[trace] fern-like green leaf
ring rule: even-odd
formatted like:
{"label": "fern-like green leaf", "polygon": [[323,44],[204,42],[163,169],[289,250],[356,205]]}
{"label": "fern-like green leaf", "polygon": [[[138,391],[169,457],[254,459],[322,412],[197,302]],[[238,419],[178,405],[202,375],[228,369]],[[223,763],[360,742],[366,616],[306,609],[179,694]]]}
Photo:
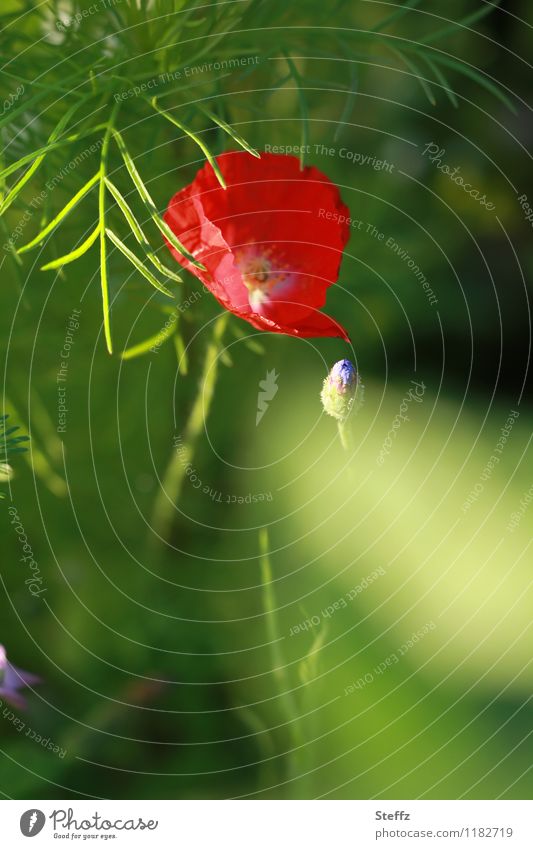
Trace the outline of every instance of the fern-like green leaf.
{"label": "fern-like green leaf", "polygon": [[334,136],[334,142],[338,141],[344,127],[350,118],[357,93],[357,78],[356,67],[354,63],[350,63],[350,89],[347,96],[341,116],[340,120],[336,128]]}
{"label": "fern-like green leaf", "polygon": [[103,141],[99,177],[98,201],[100,262],[100,279],[102,300],[104,334],[108,351],[111,355],[113,351],[110,317],[109,288],[107,260],[106,225],[106,188],[105,179],[107,175],[107,163],[111,133],[113,129],[113,124],[117,109],[115,104]]}
{"label": "fern-like green leaf", "polygon": [[101,130],[106,129],[107,125],[103,123],[81,132],[72,134],[56,141],[45,145],[22,157],[18,160],[0,171],[0,180],[4,179],[24,166],[34,161],[34,160],[55,150],[73,143],[91,135]]}
{"label": "fern-like green leaf", "polygon": [[[40,167],[44,160],[47,154],[44,153],[37,157],[23,175],[10,190],[0,205],[0,216],[4,213],[27,183]],[[49,137],[47,144],[50,145],[57,141],[75,113],[92,95],[87,95],[68,109],[62,117]]]}
{"label": "fern-like green leaf", "polygon": [[515,114],[517,114],[515,106],[511,101],[504,93],[501,88],[484,75],[468,64],[459,60],[456,60],[444,55],[439,51],[434,50],[430,56],[436,64],[451,68],[468,77],[478,83],[503,103]]}
{"label": "fern-like green leaf", "polygon": [[199,106],[200,111],[204,114],[227,134],[241,147],[256,158],[260,158],[260,153],[254,148],[238,133],[226,122],[209,109],[204,106]]}
{"label": "fern-like green leaf", "polygon": [[148,281],[155,288],[167,296],[172,298],[173,294],[161,283],[155,277],[143,264],[138,258],[119,238],[111,229],[106,228],[106,234],[113,243],[131,263]]}
{"label": "fern-like green leaf", "polygon": [[82,244],[67,254],[60,257],[48,263],[41,267],[41,270],[54,270],[72,262],[78,259],[87,252],[97,239],[100,233],[100,227],[98,224],[88,237],[84,240]]}
{"label": "fern-like green leaf", "polygon": [[456,22],[452,22],[446,26],[421,38],[418,43],[427,44],[434,42],[447,36],[459,32],[461,28],[466,28],[490,14],[499,5],[501,0],[493,0],[493,2],[487,3],[468,15]]}
{"label": "fern-like green leaf", "polygon": [[307,148],[309,136],[309,127],[307,103],[303,88],[303,83],[302,78],[294,62],[289,54],[285,53],[285,57],[292,77],[296,85],[299,103],[300,104],[301,122],[302,129],[301,130],[300,161],[300,168],[303,169],[305,162],[305,152]]}
{"label": "fern-like green leaf", "polygon": [[48,225],[37,234],[30,242],[18,249],[19,254],[25,253],[40,244],[72,211],[100,179],[101,172],[99,171],[91,177],[52,220]]}
{"label": "fern-like green leaf", "polygon": [[394,22],[405,15],[409,11],[413,9],[420,4],[421,0],[408,0],[403,5],[377,23],[370,31],[372,33],[376,33],[381,31]]}
{"label": "fern-like green leaf", "polygon": [[209,148],[201,138],[184,124],[172,115],[160,107],[157,103],[157,98],[155,97],[150,101],[154,109],[176,127],[181,130],[197,144],[205,155],[213,170],[221,186],[225,189],[226,185],[224,178],[216,160]]}
{"label": "fern-like green leaf", "polygon": [[447,79],[441,70],[433,61],[426,52],[421,52],[420,56],[423,61],[425,61],[439,83],[446,92],[452,104],[455,108],[458,108],[458,100]]}
{"label": "fern-like green leaf", "polygon": [[125,360],[129,360],[143,355],[149,351],[155,346],[158,348],[175,334],[177,329],[177,321],[171,323],[167,322],[158,332],[142,342],[122,351],[121,358]]}
{"label": "fern-like green leaf", "polygon": [[20,444],[29,441],[29,437],[26,435],[12,436],[21,429],[19,425],[13,425],[10,427],[6,427],[9,414],[0,416],[0,460],[3,464],[7,461],[8,457],[15,453],[20,453],[28,449]]}
{"label": "fern-like green leaf", "polygon": [[201,270],[205,270],[205,267],[194,258],[185,247],[177,238],[169,226],[159,214],[155,205],[146,187],[139,174],[122,136],[118,130],[114,129],[113,134],[117,145],[132,181],[148,211],[153,221],[160,231],[177,251],[187,258],[190,263]]}
{"label": "fern-like green leaf", "polygon": [[171,279],[177,282],[182,282],[182,278],[177,274],[162,263],[152,249],[146,236],[142,228],[125,199],[113,182],[106,177],[106,185],[117,203],[130,227],[135,238],[143,249],[147,257],[154,267]]}
{"label": "fern-like green leaf", "polygon": [[388,43],[387,44],[388,48],[402,61],[416,78],[432,106],[436,106],[436,101],[427,80],[423,76],[415,62],[404,53],[404,52]]}

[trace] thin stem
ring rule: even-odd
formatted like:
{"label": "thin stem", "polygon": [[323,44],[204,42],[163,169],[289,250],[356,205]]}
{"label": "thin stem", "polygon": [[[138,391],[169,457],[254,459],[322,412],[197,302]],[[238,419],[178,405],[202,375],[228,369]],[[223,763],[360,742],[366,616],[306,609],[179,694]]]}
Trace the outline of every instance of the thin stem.
{"label": "thin stem", "polygon": [[110,354],[113,353],[109,313],[109,299],[107,273],[107,260],[106,227],[105,221],[106,213],[105,209],[107,162],[110,138],[114,128],[114,123],[119,104],[115,103],[108,122],[102,145],[101,156],[98,203],[99,209],[100,264],[101,285],[103,305],[103,315],[104,331],[107,348]]}
{"label": "thin stem", "polygon": [[211,404],[218,372],[218,362],[221,345],[229,314],[225,311],[214,323],[212,338],[207,347],[199,385],[199,389],[182,434],[180,442],[180,453],[174,449],[168,464],[154,505],[151,524],[154,535],[151,540],[168,540],[185,472],[193,457],[195,445],[201,432]]}
{"label": "thin stem", "polygon": [[341,443],[342,446],[345,451],[350,451],[352,447],[352,437],[350,425],[350,420],[348,416],[346,419],[338,421],[338,430]]}
{"label": "thin stem", "polygon": [[281,638],[278,631],[276,611],[276,603],[272,580],[272,573],[269,555],[269,542],[267,529],[263,528],[259,535],[259,544],[261,555],[260,563],[263,592],[263,605],[272,665],[272,674],[279,687],[279,696],[282,712],[285,718],[291,741],[291,750],[288,754],[288,763],[287,776],[290,782],[296,781],[302,774],[300,767],[300,757],[304,743],[301,734],[298,705],[292,694],[291,684],[287,671],[287,667],[281,648]]}
{"label": "thin stem", "polygon": [[346,417],[337,421],[340,440],[343,450],[352,452],[354,448],[353,421],[359,410],[364,403],[365,399],[365,387],[359,378],[355,395],[350,406]]}

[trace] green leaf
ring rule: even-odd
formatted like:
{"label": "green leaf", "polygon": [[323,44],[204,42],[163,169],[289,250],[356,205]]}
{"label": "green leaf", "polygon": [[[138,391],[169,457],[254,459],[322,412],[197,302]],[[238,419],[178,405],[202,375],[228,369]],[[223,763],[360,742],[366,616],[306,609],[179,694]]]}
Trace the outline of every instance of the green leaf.
{"label": "green leaf", "polygon": [[225,189],[226,185],[223,175],[215,158],[208,147],[201,138],[184,124],[157,105],[157,98],[153,96],[151,103],[154,109],[176,127],[181,130],[195,142],[200,148],[206,157],[212,167],[221,186]]}
{"label": "green leaf", "polygon": [[140,243],[146,242],[147,240],[139,224],[127,202],[114,183],[106,176],[105,181],[107,187],[113,196],[119,207],[123,213],[136,239]]}
{"label": "green leaf", "polygon": [[107,124],[98,124],[88,130],[74,134],[45,145],[30,153],[25,155],[15,162],[0,171],[0,180],[4,179],[25,165],[32,162],[37,158],[59,148],[84,138],[106,128]]}
{"label": "green leaf", "polygon": [[105,179],[106,185],[113,196],[127,221],[133,234],[137,241],[142,247],[147,257],[159,271],[177,282],[182,282],[182,278],[177,274],[162,263],[152,249],[148,240],[141,226],[134,215],[126,200],[112,181],[106,177]]}
{"label": "green leaf", "polygon": [[408,0],[403,5],[403,6],[380,21],[369,32],[376,33],[386,28],[389,24],[398,19],[417,6],[422,0]]}
{"label": "green leaf", "polygon": [[138,258],[119,238],[112,230],[106,227],[106,234],[113,243],[133,265],[150,283],[155,288],[167,296],[172,298],[173,294],[162,284],[156,278],[143,264]]}
{"label": "green leaf", "polygon": [[285,57],[288,64],[291,75],[296,84],[298,97],[300,105],[301,119],[302,124],[301,137],[300,169],[303,169],[305,162],[305,152],[307,149],[309,134],[307,101],[306,100],[303,88],[303,82],[295,64],[289,54],[284,52]]}
{"label": "green leaf", "polygon": [[436,101],[432,91],[424,77],[422,75],[415,62],[398,49],[387,43],[388,48],[399,57],[418,80],[431,105],[436,106]]}
{"label": "green leaf", "polygon": [[449,34],[457,33],[460,28],[466,28],[471,24],[483,18],[492,12],[499,4],[501,0],[495,0],[492,2],[488,3],[460,20],[427,35],[418,41],[422,44],[428,44],[444,37]]}
{"label": "green leaf", "polygon": [[453,106],[457,108],[459,104],[456,96],[447,79],[441,70],[426,53],[420,53],[419,56],[423,59],[434,74],[437,80],[445,90]]}
{"label": "green leaf", "polygon": [[166,341],[172,337],[176,331],[178,325],[177,320],[171,323],[167,322],[158,332],[144,341],[125,350],[121,353],[121,358],[125,360],[133,359],[146,353],[155,346],[158,348]]}
{"label": "green leaf", "polygon": [[113,350],[110,323],[109,310],[109,290],[107,268],[107,252],[104,227],[105,226],[104,195],[102,188],[105,185],[102,180],[100,188],[100,204],[99,202],[100,214],[99,232],[100,240],[100,274],[103,312],[104,332],[108,351],[111,355]]}
{"label": "green leaf", "polygon": [[30,250],[40,244],[46,237],[51,232],[64,220],[75,207],[100,179],[101,171],[99,170],[96,174],[92,176],[45,228],[39,232],[35,238],[25,245],[18,249],[17,253],[21,254]]}
{"label": "green leaf", "polygon": [[106,224],[105,181],[110,137],[113,127],[113,122],[118,108],[116,104],[110,118],[102,145],[99,189],[98,196],[99,233],[100,255],[100,279],[102,299],[104,333],[107,349],[111,355],[113,351],[110,318],[109,289],[107,261]]}
{"label": "green leaf", "polygon": [[[51,492],[58,496],[63,496],[67,494],[67,489],[64,480],[58,476],[52,467],[48,458],[53,453],[50,449],[50,444],[46,438],[43,438],[43,433],[38,434],[40,427],[36,429],[34,420],[34,427],[32,428],[31,447],[31,453],[28,453],[26,448],[22,447],[16,449],[17,453],[24,452],[23,457],[33,473],[42,479]],[[10,399],[5,398],[4,402],[11,411],[13,416],[19,419],[21,418]],[[54,427],[53,433],[55,438],[59,441]],[[0,422],[0,445],[1,443],[1,430],[2,426]],[[39,444],[42,439],[42,450]],[[37,415],[37,420],[40,425],[39,418]],[[12,453],[8,448],[8,454]]]}
{"label": "green leaf", "polygon": [[26,111],[31,110],[38,105],[39,102],[49,93],[45,91],[40,91],[31,98],[25,101],[22,97],[22,102],[8,110],[4,115],[0,117],[0,127],[7,123],[10,124],[14,122],[17,116]]}
{"label": "green leaf", "polygon": [[351,114],[357,93],[357,78],[356,67],[354,63],[350,63],[350,87],[341,116],[339,124],[337,126],[334,136],[335,143],[339,138],[343,129],[351,115]]}
{"label": "green leaf", "polygon": [[[21,178],[15,184],[8,193],[0,205],[0,215],[2,215],[11,204],[18,194],[39,168],[46,157],[46,152],[37,157]],[[53,144],[60,136],[72,117],[81,105],[87,101],[91,95],[87,95],[68,109],[62,117],[49,137],[48,144]]]}
{"label": "green leaf", "polygon": [[[4,429],[2,433],[0,435],[0,439],[3,441],[10,435],[20,429],[20,425],[14,425],[7,429]],[[9,440],[12,442],[15,440]],[[28,438],[27,436],[26,439]]]}
{"label": "green leaf", "polygon": [[[27,447],[20,446],[18,447],[10,447],[9,452],[10,456],[15,453],[19,453],[27,451]],[[14,445],[22,441],[28,441],[30,437],[18,437],[12,440],[12,444]]]}
{"label": "green leaf", "polygon": [[248,142],[227,123],[213,112],[204,106],[199,106],[198,108],[225,132],[241,147],[256,158],[260,158],[260,153],[254,148],[250,146]]}
{"label": "green leaf", "polygon": [[100,233],[100,225],[97,225],[93,231],[81,245],[70,252],[52,261],[41,267],[41,271],[52,270],[59,268],[76,260],[88,251],[97,239]]}
{"label": "green leaf", "polygon": [[206,270],[204,266],[195,259],[179,241],[169,226],[159,214],[155,205],[146,187],[139,174],[126,146],[122,136],[118,130],[113,129],[113,135],[116,141],[124,162],[132,180],[152,219],[160,231],[177,251],[187,258],[192,265],[202,270]]}
{"label": "green leaf", "polygon": [[464,62],[458,61],[445,56],[439,51],[434,50],[432,53],[432,58],[434,62],[451,68],[459,72],[477,82],[501,101],[515,114],[517,114],[516,109],[511,101],[503,92],[499,86]]}

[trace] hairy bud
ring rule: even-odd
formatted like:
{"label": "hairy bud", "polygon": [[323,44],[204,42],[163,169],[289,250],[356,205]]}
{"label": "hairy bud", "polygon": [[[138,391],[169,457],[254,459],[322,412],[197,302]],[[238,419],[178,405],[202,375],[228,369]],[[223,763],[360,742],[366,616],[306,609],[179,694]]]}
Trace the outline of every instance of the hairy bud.
{"label": "hairy bud", "polygon": [[358,378],[356,368],[350,360],[342,359],[333,366],[323,384],[321,396],[324,411],[340,421],[345,420],[351,409],[357,388]]}

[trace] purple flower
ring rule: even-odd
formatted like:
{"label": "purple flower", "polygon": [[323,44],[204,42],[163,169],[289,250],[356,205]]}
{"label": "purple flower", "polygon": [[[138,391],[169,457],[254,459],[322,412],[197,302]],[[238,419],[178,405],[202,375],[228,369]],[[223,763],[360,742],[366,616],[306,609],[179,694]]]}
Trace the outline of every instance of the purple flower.
{"label": "purple flower", "polygon": [[5,648],[0,645],[0,697],[4,699],[13,706],[20,709],[24,709],[28,706],[26,700],[18,691],[26,687],[31,687],[41,683],[41,679],[34,675],[18,668],[10,663],[7,659]]}

